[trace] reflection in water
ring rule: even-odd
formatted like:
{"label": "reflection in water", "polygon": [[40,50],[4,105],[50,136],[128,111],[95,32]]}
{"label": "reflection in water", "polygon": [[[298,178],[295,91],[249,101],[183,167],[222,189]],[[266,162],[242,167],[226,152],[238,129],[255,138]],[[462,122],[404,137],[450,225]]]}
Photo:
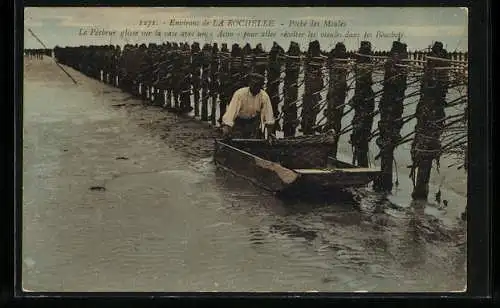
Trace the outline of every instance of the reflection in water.
{"label": "reflection in water", "polygon": [[401,262],[403,266],[412,269],[417,269],[425,263],[425,249],[426,249],[424,241],[421,236],[422,223],[425,219],[424,211],[425,205],[418,202],[412,202],[412,208],[414,211],[409,213],[407,219],[407,227],[403,235],[400,247],[400,251],[398,255],[401,256]]}
{"label": "reflection in water", "polygon": [[250,228],[249,229],[250,237],[249,239],[252,244],[257,244],[255,245],[262,244],[263,244],[264,241],[266,236],[265,237],[265,233],[263,231],[256,227],[252,227]]}
{"label": "reflection in water", "polygon": [[286,235],[292,237],[305,239],[307,241],[313,241],[316,237],[317,239],[317,232],[310,230],[304,230],[299,227],[300,226],[288,224],[284,223],[286,224],[274,224],[270,226],[270,232],[278,232]]}
{"label": "reflection in water", "polygon": [[[102,85],[78,74],[79,87],[71,86],[47,62],[38,69],[32,67],[26,70],[25,94],[23,224],[23,286],[33,290],[68,291],[353,291],[432,291],[461,289],[465,283],[465,247],[456,245],[465,238],[464,226],[446,225],[429,213],[427,205],[399,206],[367,189],[346,193],[332,192],[328,195],[297,191],[294,199],[274,195],[255,187],[246,181],[215,168],[211,158],[213,142],[205,126],[191,123],[184,118],[153,108],[145,108],[117,89],[103,95]],[[118,101],[133,103],[122,108],[111,107]],[[88,190],[95,185],[106,190]]]}

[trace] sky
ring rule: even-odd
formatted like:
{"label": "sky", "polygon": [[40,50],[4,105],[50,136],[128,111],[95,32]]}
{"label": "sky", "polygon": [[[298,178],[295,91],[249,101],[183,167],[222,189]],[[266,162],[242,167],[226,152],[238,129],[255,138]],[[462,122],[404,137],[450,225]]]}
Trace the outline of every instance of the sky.
{"label": "sky", "polygon": [[[160,43],[168,41],[174,42],[227,43],[229,47],[234,43],[239,43],[242,47],[247,41],[253,46],[260,42],[267,51],[275,40],[286,50],[292,40],[298,42],[303,50],[307,49],[308,42],[318,40],[324,50],[331,50],[337,42],[343,42],[349,50],[359,49],[360,41],[367,40],[371,42],[373,50],[389,50],[393,40],[400,36],[402,41],[407,44],[410,51],[425,49],[435,41],[442,41],[447,51],[466,51],[468,42],[468,12],[466,8],[454,7],[403,7],[399,8],[367,7],[232,7],[111,7],[27,7],[24,11],[24,48],[44,48],[27,30],[31,29],[48,48],[69,46],[92,45],[123,45],[127,43]],[[267,20],[268,25],[256,26],[231,26],[230,20]],[[179,25],[171,25],[171,21],[199,23],[199,26]],[[232,37],[219,37],[229,32],[233,33]],[[308,33],[317,35],[309,38]],[[311,20],[315,21],[316,25],[311,25]],[[302,37],[293,36],[302,33]],[[325,26],[329,21],[332,26]],[[151,32],[145,36],[143,32]],[[182,35],[193,35],[188,37]]]}

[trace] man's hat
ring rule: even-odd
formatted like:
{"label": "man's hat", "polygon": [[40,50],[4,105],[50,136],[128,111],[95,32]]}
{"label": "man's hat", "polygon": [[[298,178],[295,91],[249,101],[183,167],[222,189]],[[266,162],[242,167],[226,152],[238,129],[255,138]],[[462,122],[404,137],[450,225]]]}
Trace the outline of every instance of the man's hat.
{"label": "man's hat", "polygon": [[260,82],[264,83],[265,81],[265,77],[263,75],[256,73],[253,73],[249,74],[249,80],[251,81]]}

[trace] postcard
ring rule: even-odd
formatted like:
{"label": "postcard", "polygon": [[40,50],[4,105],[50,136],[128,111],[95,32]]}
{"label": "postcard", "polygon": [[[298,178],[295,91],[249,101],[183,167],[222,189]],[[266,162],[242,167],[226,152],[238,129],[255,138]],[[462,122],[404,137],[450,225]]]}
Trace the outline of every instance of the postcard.
{"label": "postcard", "polygon": [[468,9],[457,7],[26,7],[24,11],[23,105],[22,290],[42,292],[461,292],[467,291],[467,203]]}

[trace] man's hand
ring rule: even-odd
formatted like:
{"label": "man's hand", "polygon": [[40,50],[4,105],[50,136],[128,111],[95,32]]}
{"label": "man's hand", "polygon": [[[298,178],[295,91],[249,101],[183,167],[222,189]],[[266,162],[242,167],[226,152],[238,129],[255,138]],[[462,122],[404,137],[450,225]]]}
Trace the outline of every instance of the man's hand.
{"label": "man's hand", "polygon": [[275,135],[275,134],[268,133],[267,140],[267,141],[271,146],[275,144],[277,140],[276,136]]}
{"label": "man's hand", "polygon": [[280,131],[282,129],[281,126],[277,120],[273,128],[275,132],[276,131]]}
{"label": "man's hand", "polygon": [[276,128],[275,124],[271,124],[273,125],[266,125],[266,128],[268,135],[275,135]]}
{"label": "man's hand", "polygon": [[274,128],[276,127],[273,125],[268,125],[267,128],[267,139],[268,141],[271,145],[274,144],[277,138],[276,137]]}
{"label": "man's hand", "polygon": [[224,139],[226,139],[230,137],[232,128],[231,127],[227,125],[223,125],[222,128],[222,134]]}

